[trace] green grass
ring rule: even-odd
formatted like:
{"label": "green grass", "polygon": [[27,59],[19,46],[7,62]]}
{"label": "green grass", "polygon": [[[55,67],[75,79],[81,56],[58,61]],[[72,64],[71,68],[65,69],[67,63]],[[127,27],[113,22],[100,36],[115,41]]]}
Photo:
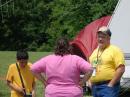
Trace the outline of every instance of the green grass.
{"label": "green grass", "polygon": [[[11,63],[15,63],[16,61],[16,52],[14,51],[0,51],[0,77],[1,79],[1,77],[5,79],[8,68],[8,67]],[[0,97],[10,97],[10,89],[7,87],[6,82],[7,81],[3,80],[0,79]],[[34,62],[42,57],[47,55],[51,53],[49,52],[29,52],[29,61],[33,63]],[[36,97],[43,97],[43,86],[39,81],[35,84],[37,84],[36,86],[37,88],[36,87],[37,95]],[[90,96],[84,96],[87,97],[92,97]]]}

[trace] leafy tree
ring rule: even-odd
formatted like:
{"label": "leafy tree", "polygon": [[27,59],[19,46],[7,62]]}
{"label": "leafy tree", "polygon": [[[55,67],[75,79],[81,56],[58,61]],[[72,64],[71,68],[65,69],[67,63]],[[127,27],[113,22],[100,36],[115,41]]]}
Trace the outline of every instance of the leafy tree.
{"label": "leafy tree", "polygon": [[[110,15],[112,14],[116,5],[118,1],[119,0],[14,0],[14,8],[12,11],[13,5],[13,3],[8,5],[8,7],[7,6],[3,6],[0,8],[7,11],[8,8],[8,14],[1,11],[0,17],[1,15],[0,24],[0,40],[1,44],[0,46],[0,50],[16,50],[21,48],[25,48],[32,51],[51,51],[54,47],[54,43],[59,36],[67,36],[71,39],[73,39],[79,31],[92,21],[103,16]],[[8,0],[1,0],[1,3],[3,4]]]}
{"label": "leafy tree", "polygon": [[65,35],[65,34],[71,39],[73,39],[78,32],[89,23],[96,19],[106,15],[111,15],[116,5],[118,0],[55,0],[49,4],[49,6],[52,10],[50,17],[50,18],[52,21],[50,26],[51,27],[47,29],[47,33],[51,36],[48,41],[50,45],[53,45],[53,41],[58,37],[61,35]]}
{"label": "leafy tree", "polygon": [[34,3],[34,0],[33,1],[25,0],[16,0],[15,5],[14,15],[13,13],[9,18],[7,17],[6,17],[1,21],[1,25],[2,25],[0,29],[1,29],[3,39],[1,39],[5,42],[1,42],[4,44],[0,47],[1,50],[14,50],[22,48],[26,48],[30,50],[35,50],[42,45],[42,43],[47,41],[47,33],[45,33],[45,31],[49,22],[48,16],[50,12],[48,8],[46,7],[46,3],[43,1],[38,1]]}

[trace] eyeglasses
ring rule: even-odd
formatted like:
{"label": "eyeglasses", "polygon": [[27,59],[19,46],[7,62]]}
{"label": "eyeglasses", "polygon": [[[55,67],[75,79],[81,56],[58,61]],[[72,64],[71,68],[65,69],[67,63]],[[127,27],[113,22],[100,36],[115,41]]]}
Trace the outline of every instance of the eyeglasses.
{"label": "eyeglasses", "polygon": [[107,36],[105,35],[98,35],[98,38],[107,38]]}

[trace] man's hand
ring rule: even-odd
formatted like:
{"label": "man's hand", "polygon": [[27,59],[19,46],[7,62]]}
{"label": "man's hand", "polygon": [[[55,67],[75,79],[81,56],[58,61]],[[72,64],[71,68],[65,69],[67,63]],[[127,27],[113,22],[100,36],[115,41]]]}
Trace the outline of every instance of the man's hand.
{"label": "man's hand", "polygon": [[80,87],[83,87],[84,84],[82,80],[79,82]]}
{"label": "man's hand", "polygon": [[24,89],[23,88],[13,84],[11,81],[7,81],[7,84],[10,88],[19,93],[22,95],[26,94],[24,93]]}
{"label": "man's hand", "polygon": [[22,95],[24,95],[24,93],[25,95],[24,88],[18,87],[17,86],[15,90],[21,94]]}

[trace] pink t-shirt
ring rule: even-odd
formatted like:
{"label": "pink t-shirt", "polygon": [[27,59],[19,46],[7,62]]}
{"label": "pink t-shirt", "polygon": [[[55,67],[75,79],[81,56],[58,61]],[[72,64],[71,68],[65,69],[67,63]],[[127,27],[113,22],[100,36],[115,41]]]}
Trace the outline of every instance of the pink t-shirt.
{"label": "pink t-shirt", "polygon": [[86,73],[87,71],[92,69],[90,64],[86,61],[80,57],[76,55],[69,55],[71,54],[63,56],[54,55],[50,55],[43,58],[42,58],[36,62],[32,65],[31,70],[36,73],[45,73],[45,74],[47,78],[47,82],[48,84],[45,90],[45,97],[82,97],[82,90],[79,85],[80,78],[80,74],[81,72]]}

